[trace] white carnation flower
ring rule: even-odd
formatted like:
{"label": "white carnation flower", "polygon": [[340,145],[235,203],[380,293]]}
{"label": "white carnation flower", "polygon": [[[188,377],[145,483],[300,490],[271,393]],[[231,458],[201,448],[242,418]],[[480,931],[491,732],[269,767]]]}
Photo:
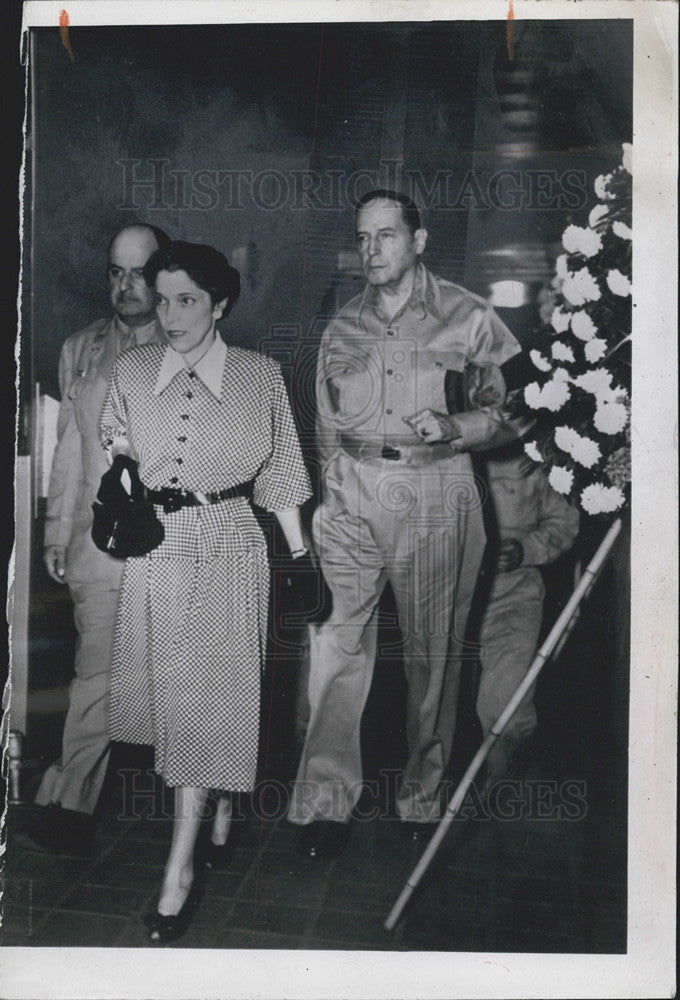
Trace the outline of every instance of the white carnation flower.
{"label": "white carnation flower", "polygon": [[525,388],[524,397],[527,405],[534,409],[545,408],[555,412],[561,408],[569,397],[570,391],[569,384],[565,381],[552,379],[541,388],[537,383],[532,383]]}
{"label": "white carnation flower", "polygon": [[572,488],[573,482],[573,472],[566,468],[558,466],[554,466],[551,470],[548,477],[551,487],[556,491],[563,494],[568,494]]}
{"label": "white carnation flower", "polygon": [[579,235],[581,231],[580,228],[574,225],[569,225],[564,232],[562,238],[563,247],[571,254],[579,252]]}
{"label": "white carnation flower", "polygon": [[569,225],[563,234],[562,242],[568,253],[579,253],[588,258],[596,255],[602,248],[602,241],[600,235],[589,228],[578,227],[574,225]]}
{"label": "white carnation flower", "polygon": [[601,455],[599,447],[595,441],[579,434],[571,428],[564,426],[555,429],[555,443],[559,448],[581,464],[588,468],[597,463]]}
{"label": "white carnation flower", "polygon": [[530,352],[530,358],[534,365],[540,370],[544,372],[550,371],[552,366],[543,356],[538,350],[532,349]]}
{"label": "white carnation flower", "polygon": [[599,432],[607,434],[616,434],[621,432],[626,426],[628,419],[628,412],[625,406],[621,402],[598,401],[596,412],[594,418],[594,425]]}
{"label": "white carnation flower", "polygon": [[581,309],[571,313],[571,329],[575,336],[581,340],[586,341],[591,340],[597,332],[597,328],[589,315],[586,311]]}
{"label": "white carnation flower", "polygon": [[542,457],[540,452],[535,442],[531,441],[532,442],[525,442],[524,446],[524,450],[527,455],[534,461],[538,463],[542,463]]}
{"label": "white carnation flower", "polygon": [[584,373],[574,379],[574,384],[599,397],[603,397],[609,395],[613,398],[611,385],[612,375],[607,369],[597,368]]}
{"label": "white carnation flower", "polygon": [[554,330],[558,333],[564,333],[569,327],[569,313],[564,311],[558,307],[553,312],[551,318],[551,324]]}
{"label": "white carnation flower", "polygon": [[583,267],[579,271],[568,274],[563,283],[562,292],[565,297],[572,305],[581,306],[588,301],[597,301],[602,296],[598,283],[587,267]]}
{"label": "white carnation flower", "polygon": [[602,239],[600,234],[589,228],[584,228],[582,232],[580,249],[582,254],[587,258],[595,257],[602,248]]}
{"label": "white carnation flower", "polygon": [[595,228],[602,219],[608,214],[609,210],[607,204],[597,204],[591,211],[589,215],[588,223],[591,228]]}
{"label": "white carnation flower", "polygon": [[609,401],[615,401],[623,390],[611,386],[612,375],[606,368],[596,368],[584,373],[573,380],[575,385],[594,395],[598,400]]}
{"label": "white carnation flower", "polygon": [[571,454],[576,442],[577,435],[574,430],[566,426],[560,426],[555,429],[554,437],[555,443],[559,449],[567,453]]}
{"label": "white carnation flower", "polygon": [[612,269],[608,271],[606,279],[608,287],[615,294],[624,297],[630,294],[631,290],[631,284],[628,278],[617,269]]}
{"label": "white carnation flower", "polygon": [[633,152],[631,143],[623,143],[622,148],[623,152],[622,165],[627,172],[632,175],[632,156]]}
{"label": "white carnation flower", "polygon": [[555,380],[569,382],[571,379],[571,377],[565,368],[557,367],[553,370],[553,379]]}
{"label": "white carnation flower", "polygon": [[541,391],[541,405],[553,412],[557,411],[562,407],[569,397],[570,393],[570,388],[568,382],[554,378],[545,384]]}
{"label": "white carnation flower", "polygon": [[540,408],[541,404],[541,387],[535,382],[526,386],[524,392],[525,401],[527,405],[534,409]]}
{"label": "white carnation flower", "polygon": [[593,338],[585,344],[584,351],[587,361],[592,364],[596,363],[604,357],[607,347],[606,341],[600,338]]}
{"label": "white carnation flower", "polygon": [[598,301],[602,294],[597,281],[587,267],[584,267],[574,274],[574,280],[586,301]]}
{"label": "white carnation flower", "polygon": [[572,349],[567,345],[560,341],[555,341],[552,345],[552,355],[555,360],[559,361],[574,362],[575,358]]}
{"label": "white carnation flower", "polygon": [[564,280],[562,287],[562,293],[569,303],[574,306],[583,306],[586,300],[575,280],[575,275],[569,272]]}
{"label": "white carnation flower", "polygon": [[608,192],[608,185],[613,175],[609,174],[607,175],[600,175],[595,179],[594,188],[596,195],[600,200],[613,200],[614,196]]}
{"label": "white carnation flower", "polygon": [[632,240],[633,234],[632,229],[624,223],[620,221],[615,221],[612,226],[613,232],[622,239],[628,240]]}
{"label": "white carnation flower", "polygon": [[568,260],[566,254],[562,254],[558,256],[555,264],[556,274],[558,278],[563,279],[567,276],[568,270]]}
{"label": "white carnation flower", "polygon": [[591,514],[606,513],[618,510],[624,502],[624,496],[621,490],[616,486],[608,487],[596,483],[585,488],[581,495],[581,504],[584,510]]}
{"label": "white carnation flower", "polygon": [[601,457],[601,452],[597,442],[587,437],[583,436],[577,434],[571,454],[573,458],[585,467],[589,468],[596,464]]}

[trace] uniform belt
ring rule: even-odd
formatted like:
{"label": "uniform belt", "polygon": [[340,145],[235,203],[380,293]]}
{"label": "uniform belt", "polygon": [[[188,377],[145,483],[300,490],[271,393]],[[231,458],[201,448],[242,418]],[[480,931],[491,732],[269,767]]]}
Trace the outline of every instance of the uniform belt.
{"label": "uniform belt", "polygon": [[453,457],[453,453],[449,442],[439,442],[431,444],[397,445],[393,446],[371,442],[360,442],[341,434],[340,439],[340,447],[353,458],[361,460],[382,459],[390,461],[400,461],[408,464],[421,465],[447,458]]}
{"label": "uniform belt", "polygon": [[145,493],[146,499],[163,507],[166,513],[174,512],[186,506],[202,506],[214,504],[237,497],[244,497],[249,500],[252,495],[252,480],[223,490],[211,492],[193,492],[177,488],[163,487],[159,491],[146,488]]}

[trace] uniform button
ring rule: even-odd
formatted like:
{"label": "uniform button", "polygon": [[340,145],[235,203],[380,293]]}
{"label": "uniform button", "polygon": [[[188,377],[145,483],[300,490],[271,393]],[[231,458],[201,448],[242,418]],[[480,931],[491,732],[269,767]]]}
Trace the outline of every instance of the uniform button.
{"label": "uniform button", "polygon": [[385,410],[386,414],[391,415],[393,412],[394,411],[390,408],[389,408]]}
{"label": "uniform button", "polygon": [[180,415],[181,419],[185,420],[189,419],[189,414],[182,414]]}
{"label": "uniform button", "polygon": [[187,435],[177,436],[177,440],[182,443],[187,441]]}
{"label": "uniform button", "polygon": [[183,463],[183,459],[181,457],[177,457],[175,460],[177,464],[181,464]]}
{"label": "uniform button", "polygon": [[190,399],[193,398],[193,393],[189,391],[186,394],[186,398]]}
{"label": "uniform button", "polygon": [[442,362],[438,361],[435,363],[437,368],[442,368],[443,366]]}
{"label": "uniform button", "polygon": [[177,483],[178,481],[178,477],[175,476],[170,478],[170,483],[173,484]]}
{"label": "uniform button", "polygon": [[194,379],[196,377],[196,373],[194,371],[190,371],[189,373],[189,377],[192,379]]}
{"label": "uniform button", "polygon": [[391,375],[393,374],[393,370],[391,369],[387,369],[386,373],[387,375]]}
{"label": "uniform button", "polygon": [[392,329],[388,329],[387,331],[387,335],[390,336],[394,336],[394,332]]}

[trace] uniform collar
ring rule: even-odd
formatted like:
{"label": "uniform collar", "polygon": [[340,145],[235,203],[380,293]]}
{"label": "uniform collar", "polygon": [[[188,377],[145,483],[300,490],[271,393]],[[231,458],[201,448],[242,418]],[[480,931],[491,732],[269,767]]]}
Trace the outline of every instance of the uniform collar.
{"label": "uniform collar", "polygon": [[154,390],[154,395],[160,395],[176,375],[185,371],[193,370],[206,387],[216,399],[220,400],[222,393],[222,381],[227,348],[218,333],[214,342],[198,363],[193,366],[188,365],[183,356],[169,346],[166,347]]}
{"label": "uniform collar", "polygon": [[141,345],[158,339],[159,328],[157,319],[153,319],[148,323],[143,326],[133,328],[128,326],[120,317],[117,313],[113,319],[113,326],[122,337],[130,340],[132,344]]}
{"label": "uniform collar", "polygon": [[[428,312],[441,321],[442,319],[440,293],[438,284],[434,277],[420,260],[416,267],[413,288],[410,296],[399,311],[398,315],[408,308],[421,312],[421,316],[424,320]],[[357,316],[357,323],[361,318],[362,312],[366,306],[375,308],[377,301],[377,292],[375,287],[368,282],[362,295]]]}

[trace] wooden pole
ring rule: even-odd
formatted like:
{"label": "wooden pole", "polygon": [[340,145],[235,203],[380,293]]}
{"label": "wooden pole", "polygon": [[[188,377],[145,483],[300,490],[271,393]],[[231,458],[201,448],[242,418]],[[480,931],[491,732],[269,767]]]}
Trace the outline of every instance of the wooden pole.
{"label": "wooden pole", "polygon": [[387,931],[394,928],[404,908],[428,867],[455,816],[459,810],[470,786],[490,750],[514,714],[562,636],[570,627],[575,617],[580,603],[592,587],[609,554],[622,526],[622,520],[618,519],[612,524],[556,622],[533,661],[527,673],[470,763],[423,855],[413,871],[384,923]]}

